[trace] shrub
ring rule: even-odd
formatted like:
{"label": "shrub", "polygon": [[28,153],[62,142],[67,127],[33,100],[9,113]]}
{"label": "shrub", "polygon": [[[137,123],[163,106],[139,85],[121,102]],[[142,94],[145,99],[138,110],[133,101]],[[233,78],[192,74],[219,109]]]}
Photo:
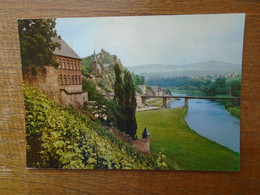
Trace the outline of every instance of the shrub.
{"label": "shrub", "polygon": [[103,128],[98,122],[94,122],[90,120],[85,116],[81,114],[71,107],[63,107],[54,103],[43,94],[39,93],[37,87],[30,87],[26,84],[24,85],[25,99],[25,110],[26,132],[27,164],[28,167],[41,168],[56,168],[81,169],[81,168],[92,169],[160,169],[155,160],[137,151],[131,146],[118,139],[108,131]]}

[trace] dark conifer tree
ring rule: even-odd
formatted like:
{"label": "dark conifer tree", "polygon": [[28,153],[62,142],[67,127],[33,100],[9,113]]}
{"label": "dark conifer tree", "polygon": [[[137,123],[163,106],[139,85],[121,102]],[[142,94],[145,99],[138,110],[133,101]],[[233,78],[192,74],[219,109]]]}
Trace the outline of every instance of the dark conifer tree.
{"label": "dark conifer tree", "polygon": [[126,130],[125,130],[127,134],[130,134],[133,139],[136,139],[136,135],[137,125],[135,113],[137,104],[136,101],[134,84],[130,73],[129,71],[125,71],[124,82],[124,103],[123,114],[125,118],[125,124]]}
{"label": "dark conifer tree", "polygon": [[119,113],[120,113],[117,117],[117,122],[118,128],[119,130],[124,132],[125,130],[125,118],[123,114],[124,112],[124,96],[123,83],[121,75],[121,71],[119,66],[117,63],[114,67],[115,77],[116,75],[114,88],[115,96],[114,95],[116,102],[119,106]]}

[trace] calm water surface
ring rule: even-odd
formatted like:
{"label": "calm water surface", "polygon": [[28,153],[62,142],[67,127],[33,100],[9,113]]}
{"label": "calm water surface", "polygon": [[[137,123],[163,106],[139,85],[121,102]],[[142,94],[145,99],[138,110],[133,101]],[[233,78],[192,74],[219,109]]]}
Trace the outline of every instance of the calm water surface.
{"label": "calm water surface", "polygon": [[[188,99],[188,111],[185,117],[185,120],[191,129],[192,129],[201,135],[222,145],[227,147],[236,152],[240,152],[240,120],[232,115],[226,111],[224,106],[219,103],[208,100],[192,99]],[[179,100],[175,100],[171,102],[170,107],[173,108],[180,107],[184,106],[184,98]],[[174,95],[184,95],[180,94],[172,93]]]}

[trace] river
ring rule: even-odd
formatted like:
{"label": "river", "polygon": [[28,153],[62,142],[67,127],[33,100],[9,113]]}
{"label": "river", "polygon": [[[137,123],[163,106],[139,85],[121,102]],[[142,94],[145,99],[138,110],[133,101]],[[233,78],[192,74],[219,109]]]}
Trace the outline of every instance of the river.
{"label": "river", "polygon": [[[240,153],[240,120],[232,115],[226,111],[224,106],[219,103],[210,100],[200,99],[188,99],[188,111],[185,117],[185,120],[191,129],[195,130],[199,134],[209,139],[229,148],[234,151]],[[170,108],[180,107],[184,106],[184,98],[179,100],[175,100],[170,103]],[[180,94],[172,93],[172,95],[184,95]]]}

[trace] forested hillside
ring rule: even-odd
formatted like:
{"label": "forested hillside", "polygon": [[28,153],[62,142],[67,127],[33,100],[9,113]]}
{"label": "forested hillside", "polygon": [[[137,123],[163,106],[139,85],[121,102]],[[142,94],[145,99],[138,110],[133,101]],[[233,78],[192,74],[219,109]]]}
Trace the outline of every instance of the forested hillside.
{"label": "forested hillside", "polygon": [[234,64],[225,62],[213,61],[208,61],[204,62],[191,64],[179,65],[172,65],[156,64],[152,64],[136,66],[127,67],[131,72],[132,70],[135,74],[142,75],[143,75],[148,79],[152,77],[164,78],[182,76],[200,76],[222,74],[232,73],[241,74],[241,64]]}
{"label": "forested hillside", "polygon": [[223,95],[232,94],[233,96],[240,97],[241,76],[236,76],[227,78],[223,77],[213,77],[208,75],[208,76],[199,77],[195,77],[195,78],[185,76],[166,78],[151,78],[147,81],[147,85],[154,86],[167,87],[172,90],[181,92],[189,94],[193,94],[216,95]]}
{"label": "forested hillside", "polygon": [[[123,73],[126,69],[121,62],[119,58],[115,55],[110,54],[109,52],[102,49],[100,52],[96,53],[96,55],[97,61],[100,66],[102,70],[100,75],[96,77],[96,82],[97,86],[101,88],[101,89],[104,93],[108,93],[113,92],[113,85],[115,81],[114,66],[116,64],[118,64]],[[94,54],[89,56],[82,58],[82,72],[85,77],[90,77],[88,76],[92,75],[96,76],[92,69],[93,60]],[[136,86],[139,85],[143,85],[145,81],[144,80],[144,76],[140,76],[136,75],[133,73],[131,73],[133,81],[134,81],[135,89],[137,92],[141,93],[141,90]]]}

